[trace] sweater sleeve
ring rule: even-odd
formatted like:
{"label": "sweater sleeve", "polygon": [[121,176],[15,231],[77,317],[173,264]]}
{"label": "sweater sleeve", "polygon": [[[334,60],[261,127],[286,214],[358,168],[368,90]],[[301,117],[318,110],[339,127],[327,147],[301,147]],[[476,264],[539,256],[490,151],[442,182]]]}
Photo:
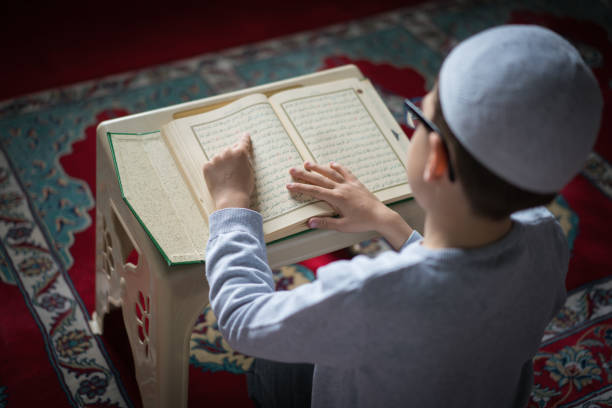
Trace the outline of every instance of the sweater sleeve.
{"label": "sweater sleeve", "polygon": [[[225,209],[213,213],[210,218],[210,234],[206,259],[206,273],[210,288],[210,302],[222,334],[231,347],[248,355],[288,362],[303,362],[350,365],[349,357],[362,348],[364,343],[361,299],[354,290],[369,268],[356,262],[339,261],[327,266],[326,271],[315,281],[298,287],[290,291],[274,291],[272,272],[267,263],[261,216],[256,212],[244,209]],[[362,262],[370,262],[364,256]]]}

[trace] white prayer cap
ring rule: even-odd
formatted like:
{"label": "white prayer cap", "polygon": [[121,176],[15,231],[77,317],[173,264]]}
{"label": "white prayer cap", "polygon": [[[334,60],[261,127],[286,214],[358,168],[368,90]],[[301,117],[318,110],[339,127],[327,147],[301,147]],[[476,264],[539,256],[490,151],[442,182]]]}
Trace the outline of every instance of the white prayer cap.
{"label": "white prayer cap", "polygon": [[443,114],[450,128],[459,141],[476,159],[493,173],[515,186],[535,193],[551,193],[559,191],[582,167],[593,146],[599,129],[603,104],[597,81],[574,47],[559,35],[543,27],[522,25],[509,25],[488,29],[469,38],[458,45],[445,60],[439,73],[439,96]]}

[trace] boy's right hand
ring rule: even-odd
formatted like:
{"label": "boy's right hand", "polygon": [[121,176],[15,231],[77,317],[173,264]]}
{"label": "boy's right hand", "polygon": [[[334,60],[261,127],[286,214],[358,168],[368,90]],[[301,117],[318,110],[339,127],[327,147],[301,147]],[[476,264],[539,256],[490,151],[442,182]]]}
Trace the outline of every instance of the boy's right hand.
{"label": "boy's right hand", "polygon": [[312,228],[331,229],[346,232],[376,231],[383,235],[395,249],[399,249],[412,233],[412,228],[395,212],[385,205],[372,193],[345,167],[333,162],[326,166],[304,162],[304,168],[291,168],[290,173],[295,181],[286,185],[289,191],[308,195],[317,199],[325,201],[333,207],[339,215],[339,218],[329,217],[314,217],[310,219],[308,224]]}
{"label": "boy's right hand", "polygon": [[209,192],[214,201],[217,210],[233,207],[236,208],[248,208],[251,196],[253,192],[255,184],[254,177],[254,171],[251,162],[253,151],[252,144],[249,134],[244,134],[240,140],[232,146],[215,155],[210,161],[204,164],[203,168],[203,172]]}

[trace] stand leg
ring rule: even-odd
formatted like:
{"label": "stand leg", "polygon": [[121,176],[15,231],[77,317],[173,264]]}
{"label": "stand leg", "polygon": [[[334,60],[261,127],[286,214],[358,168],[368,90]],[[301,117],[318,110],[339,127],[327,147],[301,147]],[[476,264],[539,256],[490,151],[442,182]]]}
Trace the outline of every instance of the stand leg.
{"label": "stand leg", "polygon": [[134,362],[136,378],[144,407],[187,407],[188,390],[189,342],[195,321],[208,302],[208,287],[204,277],[204,264],[168,267],[150,241],[141,241],[142,245],[137,245],[113,201],[109,201],[98,206],[100,213],[96,238],[100,243],[100,249],[97,253],[96,288],[96,312],[91,323],[101,334],[104,315],[109,311],[109,306],[120,306]]}
{"label": "stand leg", "polygon": [[129,336],[135,364],[136,376],[139,386],[144,407],[187,407],[189,352],[189,342],[195,321],[207,302],[208,289],[203,279],[203,265],[187,271],[154,272],[144,265],[139,264],[137,269],[125,268],[125,278],[122,282],[123,316]]}
{"label": "stand leg", "polygon": [[[89,323],[93,333],[100,335],[103,333],[103,324],[105,315],[113,308],[121,307],[120,288],[120,278],[119,273],[115,267],[113,252],[113,241],[107,219],[109,219],[102,214],[109,213],[108,207],[105,212],[103,208],[109,206],[98,199],[96,211],[96,240],[95,263],[96,267],[95,294],[95,310]],[[96,197],[100,197],[100,191]]]}

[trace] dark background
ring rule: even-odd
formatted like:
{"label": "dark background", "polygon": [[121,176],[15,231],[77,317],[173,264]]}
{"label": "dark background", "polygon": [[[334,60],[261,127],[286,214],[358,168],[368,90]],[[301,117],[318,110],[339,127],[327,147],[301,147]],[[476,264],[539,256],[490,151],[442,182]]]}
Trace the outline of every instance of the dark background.
{"label": "dark background", "polygon": [[417,0],[310,0],[306,2],[278,1],[202,1],[198,2],[122,1],[113,0],[105,2],[74,1],[13,4],[18,2],[5,2],[0,13],[0,100],[42,90],[167,62],[324,26],[370,15],[409,5],[424,2]]}

